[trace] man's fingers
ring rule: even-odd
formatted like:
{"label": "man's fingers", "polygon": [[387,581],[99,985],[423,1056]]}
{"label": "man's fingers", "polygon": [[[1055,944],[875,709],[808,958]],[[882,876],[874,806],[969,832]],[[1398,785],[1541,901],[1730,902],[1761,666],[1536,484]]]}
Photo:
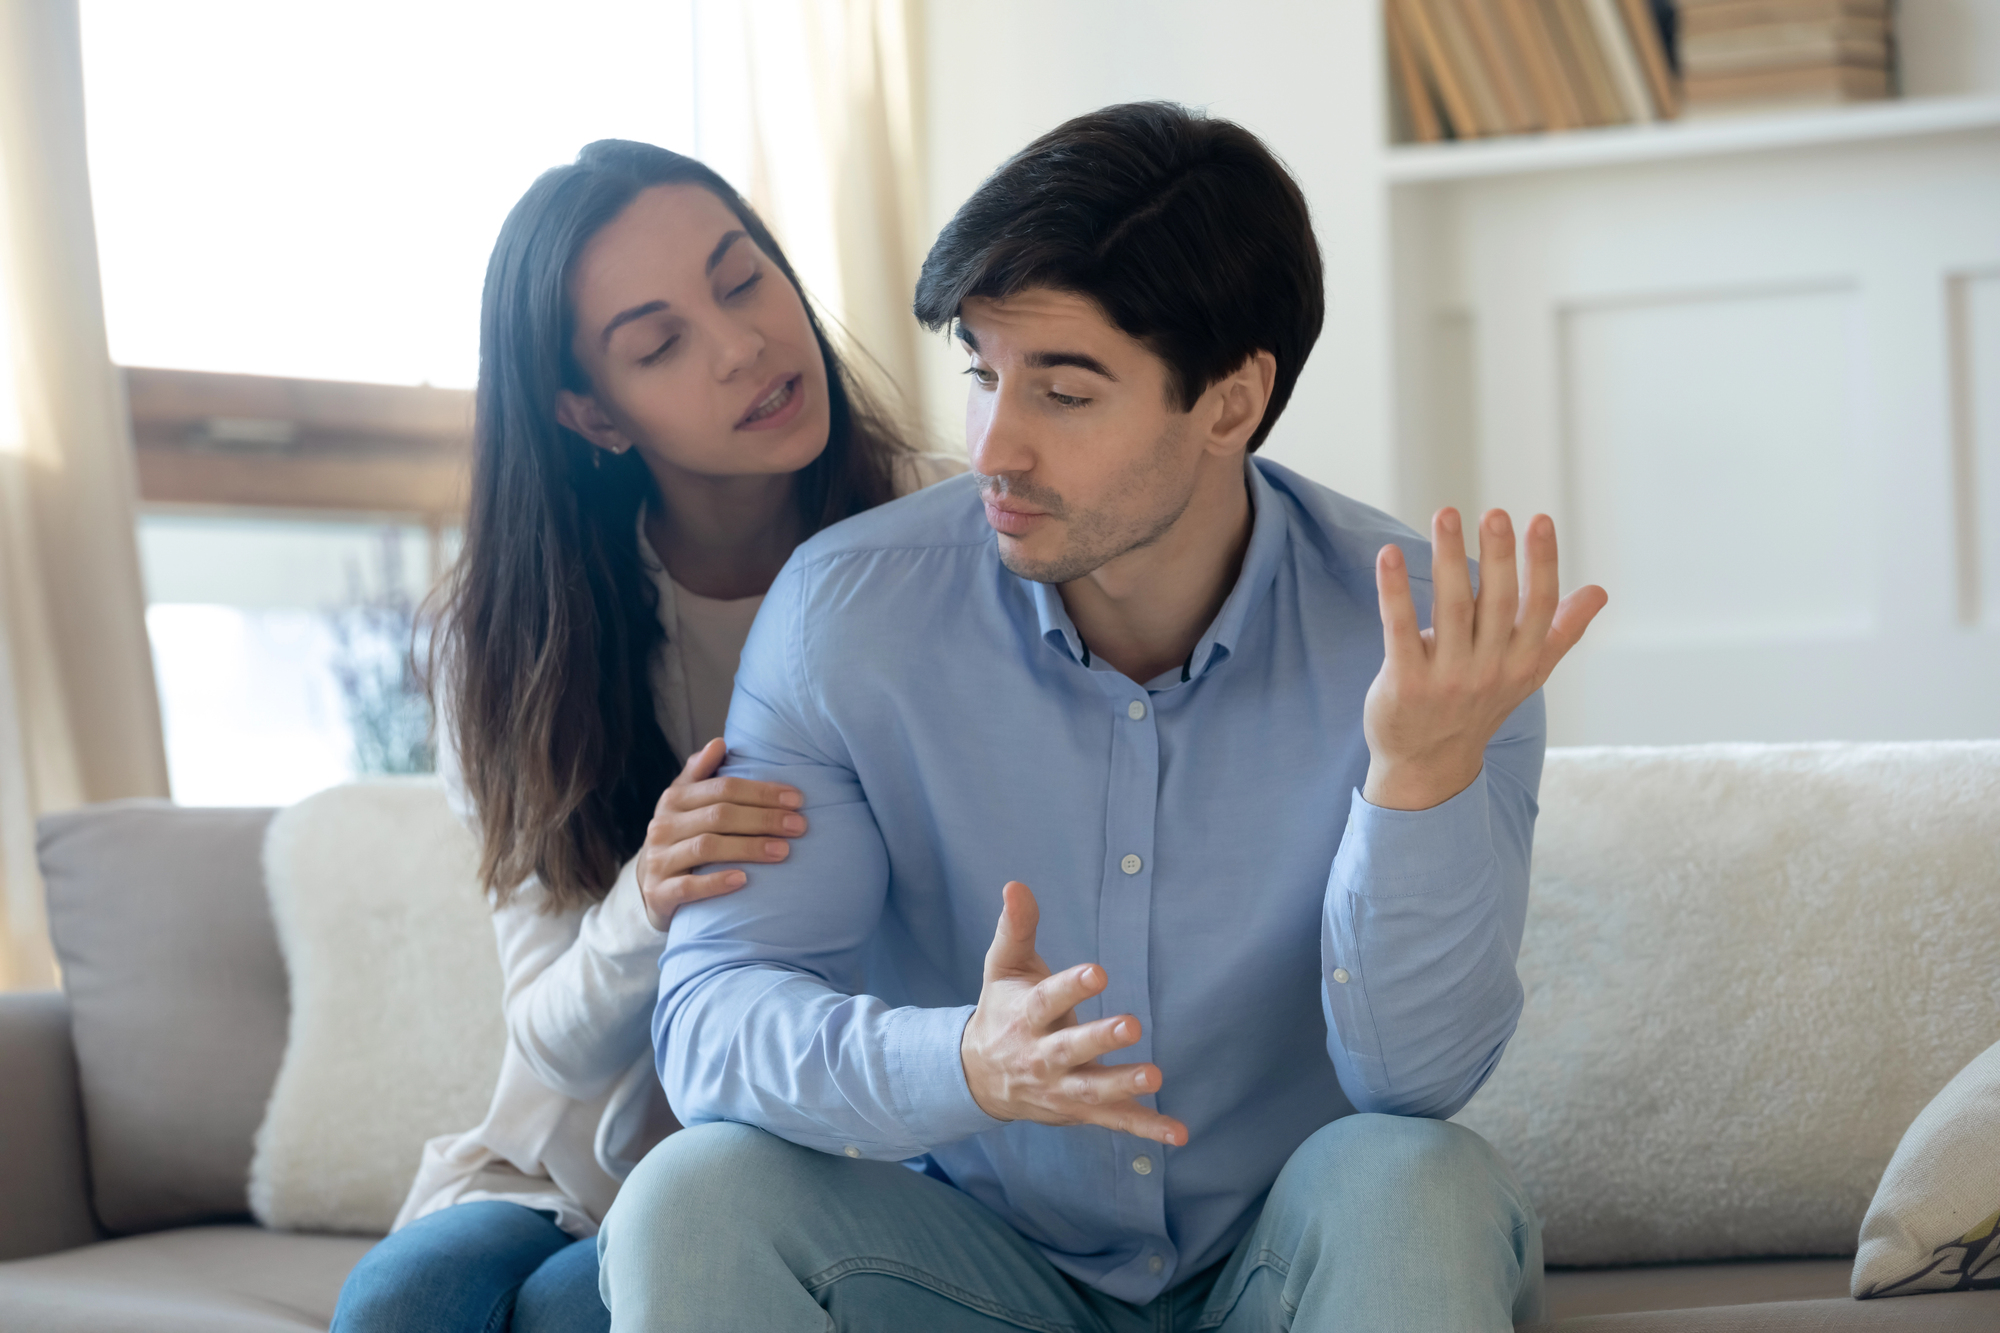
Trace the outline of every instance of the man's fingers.
{"label": "man's fingers", "polygon": [[1476,597],[1475,651],[1488,660],[1496,659],[1504,653],[1513,635],[1518,604],[1518,584],[1515,535],[1510,518],[1504,510],[1492,509],[1482,517],[1479,529],[1480,586]]}
{"label": "man's fingers", "polygon": [[1579,642],[1589,625],[1608,603],[1608,593],[1599,585],[1588,585],[1564,597],[1557,610],[1538,665],[1537,684],[1545,680],[1562,658]]}
{"label": "man's fingers", "polygon": [[1036,984],[1027,997],[1026,1010],[1029,1021],[1038,1028],[1051,1028],[1064,1024],[1077,1005],[1101,992],[1107,982],[1103,969],[1095,964],[1087,964],[1065,970]]}
{"label": "man's fingers", "polygon": [[1079,1107],[1110,1107],[1160,1090],[1162,1076],[1157,1066],[1146,1064],[1107,1066],[1091,1064],[1076,1068],[1063,1075],[1057,1084],[1057,1090],[1062,1099]]}
{"label": "man's fingers", "polygon": [[1379,551],[1376,566],[1379,608],[1384,630],[1385,658],[1393,666],[1412,670],[1424,662],[1424,648],[1411,595],[1406,562],[1400,548],[1390,544]]}
{"label": "man's fingers", "polygon": [[1473,640],[1474,604],[1461,518],[1456,508],[1444,507],[1433,516],[1431,576],[1433,587],[1432,628],[1437,658],[1447,660],[1462,657],[1470,652]]}
{"label": "man's fingers", "polygon": [[1002,888],[1003,904],[994,939],[985,960],[984,977],[986,981],[1027,976],[1038,980],[1047,975],[1047,968],[1035,951],[1035,934],[1038,923],[1038,908],[1031,890],[1020,881],[1010,881]]}
{"label": "man's fingers", "polygon": [[[1171,1146],[1184,1146],[1188,1140],[1188,1130],[1182,1122],[1149,1109],[1135,1102],[1127,1102],[1116,1106],[1091,1108],[1079,1106],[1077,1118],[1083,1122],[1100,1125],[1118,1132]],[[1146,1169],[1148,1173],[1161,1165],[1158,1161],[1148,1161]]]}
{"label": "man's fingers", "polygon": [[1531,519],[1526,529],[1527,579],[1519,626],[1523,640],[1527,643],[1539,647],[1548,633],[1556,612],[1559,593],[1559,566],[1557,541],[1553,521],[1546,515],[1538,514]]}
{"label": "man's fingers", "polygon": [[1062,1029],[1043,1039],[1050,1067],[1067,1068],[1089,1064],[1105,1055],[1130,1047],[1139,1040],[1142,1029],[1137,1019],[1129,1014]]}

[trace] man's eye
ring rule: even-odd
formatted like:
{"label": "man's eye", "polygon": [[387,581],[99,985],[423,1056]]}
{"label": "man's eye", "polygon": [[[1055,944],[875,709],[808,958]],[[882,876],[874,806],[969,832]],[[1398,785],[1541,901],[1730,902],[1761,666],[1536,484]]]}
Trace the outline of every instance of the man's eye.
{"label": "man's eye", "polygon": [[1051,391],[1049,397],[1061,407],[1071,409],[1083,406],[1091,402],[1089,398],[1067,395]]}
{"label": "man's eye", "polygon": [[987,369],[975,365],[967,367],[963,373],[970,377],[983,386],[989,386],[994,382],[992,372]]}

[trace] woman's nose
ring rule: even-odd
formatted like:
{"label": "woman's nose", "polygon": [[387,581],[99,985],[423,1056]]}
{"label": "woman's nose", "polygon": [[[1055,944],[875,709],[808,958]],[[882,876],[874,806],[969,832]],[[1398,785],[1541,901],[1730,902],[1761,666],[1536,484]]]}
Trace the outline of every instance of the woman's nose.
{"label": "woman's nose", "polygon": [[717,344],[717,378],[725,379],[757,363],[766,344],[766,340],[754,325],[725,320],[718,331]]}

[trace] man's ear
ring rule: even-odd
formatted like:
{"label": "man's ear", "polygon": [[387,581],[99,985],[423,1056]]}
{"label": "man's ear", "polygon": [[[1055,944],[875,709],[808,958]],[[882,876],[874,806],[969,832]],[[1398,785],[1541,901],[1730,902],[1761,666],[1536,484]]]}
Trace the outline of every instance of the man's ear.
{"label": "man's ear", "polygon": [[559,389],[556,399],[556,416],[559,423],[581,436],[591,444],[612,454],[621,454],[632,448],[632,442],[610,419],[593,396]]}
{"label": "man's ear", "polygon": [[1275,355],[1265,349],[1254,352],[1233,372],[1211,386],[1204,396],[1212,401],[1206,444],[1210,452],[1222,454],[1242,451],[1264,418],[1275,384],[1276,364]]}

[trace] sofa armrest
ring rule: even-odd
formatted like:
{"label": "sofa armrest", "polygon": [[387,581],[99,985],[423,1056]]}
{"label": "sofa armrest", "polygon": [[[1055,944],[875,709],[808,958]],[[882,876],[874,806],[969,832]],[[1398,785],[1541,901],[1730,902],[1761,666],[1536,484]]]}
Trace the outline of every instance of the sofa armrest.
{"label": "sofa armrest", "polygon": [[101,1239],[90,1208],[86,1155],[76,1063],[71,1043],[69,1007],[61,992],[0,993],[0,1140],[7,1148],[0,1160],[0,1260],[12,1260],[71,1248]]}

